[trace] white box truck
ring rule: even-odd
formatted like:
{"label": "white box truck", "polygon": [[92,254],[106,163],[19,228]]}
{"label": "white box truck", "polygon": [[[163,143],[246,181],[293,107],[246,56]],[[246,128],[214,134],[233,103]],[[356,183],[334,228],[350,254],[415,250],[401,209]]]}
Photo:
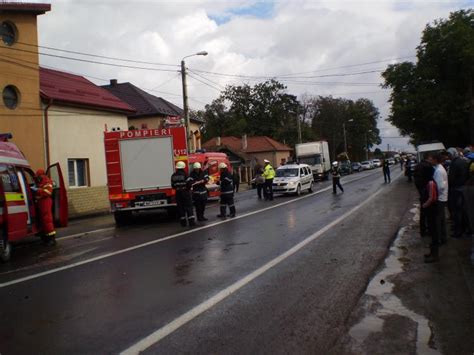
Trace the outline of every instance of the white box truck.
{"label": "white box truck", "polygon": [[325,180],[328,178],[331,166],[330,161],[329,150],[327,141],[317,141],[305,143],[296,144],[295,148],[296,158],[299,163],[308,164],[311,168],[315,179]]}
{"label": "white box truck", "polygon": [[417,159],[419,163],[422,160],[424,155],[428,153],[436,153],[445,150],[445,148],[444,144],[439,142],[435,142],[435,143],[424,144],[416,146],[417,152]]}

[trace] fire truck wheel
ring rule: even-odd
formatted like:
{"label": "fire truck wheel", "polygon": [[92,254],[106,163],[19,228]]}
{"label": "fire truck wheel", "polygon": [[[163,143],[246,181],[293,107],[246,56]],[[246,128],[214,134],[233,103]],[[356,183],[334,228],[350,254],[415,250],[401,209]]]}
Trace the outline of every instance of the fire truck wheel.
{"label": "fire truck wheel", "polygon": [[125,225],[129,224],[132,216],[132,212],[130,211],[118,211],[114,212],[114,217],[115,221],[118,226]]}
{"label": "fire truck wheel", "polygon": [[11,244],[7,242],[6,243],[5,247],[0,249],[0,258],[2,262],[7,262],[10,260],[11,256]]}

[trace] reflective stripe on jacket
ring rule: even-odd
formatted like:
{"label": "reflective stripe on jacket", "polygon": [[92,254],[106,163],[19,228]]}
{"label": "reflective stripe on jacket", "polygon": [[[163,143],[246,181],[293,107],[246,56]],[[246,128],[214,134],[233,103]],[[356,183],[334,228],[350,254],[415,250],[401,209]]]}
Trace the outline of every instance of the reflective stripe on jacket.
{"label": "reflective stripe on jacket", "polygon": [[264,167],[263,176],[264,176],[266,180],[273,179],[275,176],[275,172],[273,168],[270,164],[268,164]]}

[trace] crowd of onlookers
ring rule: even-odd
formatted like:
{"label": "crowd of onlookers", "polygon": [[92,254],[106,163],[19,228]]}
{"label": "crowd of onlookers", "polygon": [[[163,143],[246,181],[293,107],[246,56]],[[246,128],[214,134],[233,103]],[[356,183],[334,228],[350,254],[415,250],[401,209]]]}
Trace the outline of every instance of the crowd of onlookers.
{"label": "crowd of onlookers", "polygon": [[[439,246],[446,243],[449,235],[453,238],[472,238],[474,230],[474,147],[470,146],[463,149],[459,148],[450,148],[445,151],[425,154],[420,162],[414,166],[406,167],[411,171],[420,196],[420,232],[422,236],[431,235],[430,253],[425,256],[425,262],[429,263],[439,261]],[[447,212],[451,223],[451,230],[448,234]],[[408,177],[411,181],[411,173]]]}

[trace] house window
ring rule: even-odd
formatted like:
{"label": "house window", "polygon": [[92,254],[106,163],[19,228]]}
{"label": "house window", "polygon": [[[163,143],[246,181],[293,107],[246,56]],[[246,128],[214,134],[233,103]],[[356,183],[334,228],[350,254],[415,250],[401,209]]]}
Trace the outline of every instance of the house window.
{"label": "house window", "polygon": [[11,46],[17,41],[18,33],[16,26],[12,23],[8,21],[7,21],[0,23],[0,36],[5,45]]}
{"label": "house window", "polygon": [[68,159],[68,173],[69,187],[80,187],[89,186],[88,179],[88,170],[89,163],[88,159]]}
{"label": "house window", "polygon": [[14,109],[18,106],[20,97],[18,89],[15,86],[11,85],[7,85],[3,90],[2,94],[4,105],[8,108],[13,110]]}

